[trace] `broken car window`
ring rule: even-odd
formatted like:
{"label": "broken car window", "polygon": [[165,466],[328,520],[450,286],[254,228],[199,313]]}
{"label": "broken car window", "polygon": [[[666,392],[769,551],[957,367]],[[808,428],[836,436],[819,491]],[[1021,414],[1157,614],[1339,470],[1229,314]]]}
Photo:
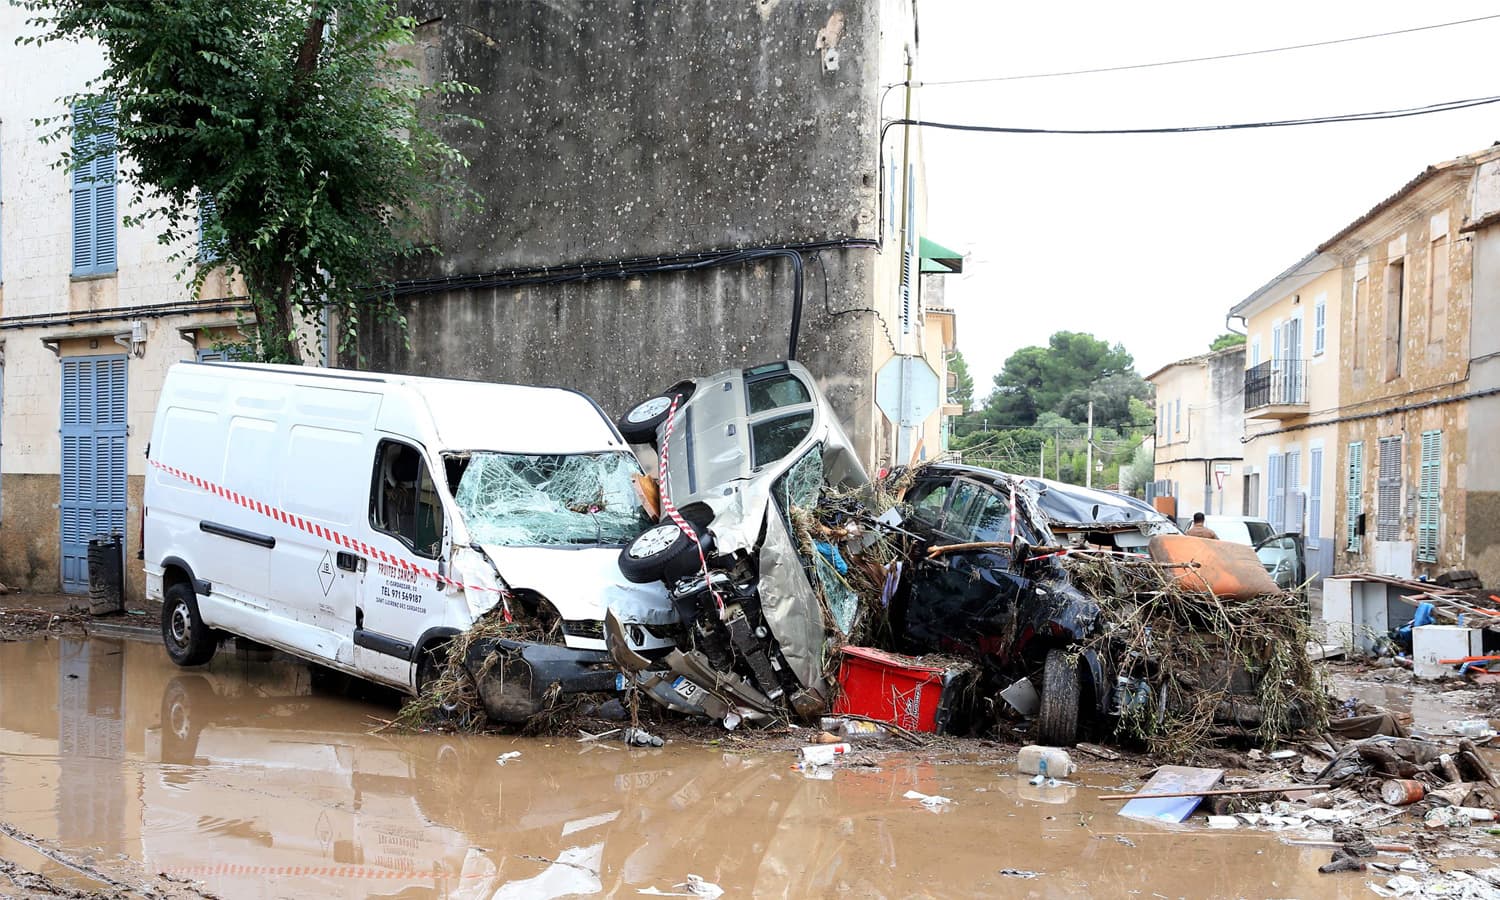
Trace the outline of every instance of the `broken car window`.
{"label": "broken car window", "polygon": [[749,411],[751,415],[782,407],[803,404],[811,402],[811,397],[805,385],[794,376],[788,374],[779,377],[749,382],[747,388],[749,403]]}
{"label": "broken car window", "polygon": [[383,441],[377,451],[371,505],[371,523],[374,528],[397,538],[418,554],[430,558],[436,558],[440,554],[443,531],[442,507],[433,480],[419,451],[408,445],[393,441]]}
{"label": "broken car window", "polygon": [[949,493],[949,481],[921,481],[908,492],[906,500],[912,507],[912,514],[915,519],[935,528],[940,524],[943,507]]}
{"label": "broken car window", "polygon": [[774,485],[774,496],[788,515],[793,507],[811,511],[816,506],[824,478],[820,445],[812,448],[799,460],[787,469]]}
{"label": "broken car window", "polygon": [[475,543],[510,546],[565,544],[625,544],[651,524],[639,500],[633,478],[640,472],[634,457],[623,453],[526,455],[491,452],[473,452],[460,480],[454,497]]}
{"label": "broken car window", "polygon": [[809,411],[756,423],[751,428],[752,465],[758,468],[779,460],[794,450],[799,443],[810,433],[815,413]]}
{"label": "broken car window", "polygon": [[948,511],[943,523],[941,530],[951,535],[960,536],[970,532],[979,515],[979,507],[985,493],[977,484],[967,481],[958,481],[951,490],[952,498]]}

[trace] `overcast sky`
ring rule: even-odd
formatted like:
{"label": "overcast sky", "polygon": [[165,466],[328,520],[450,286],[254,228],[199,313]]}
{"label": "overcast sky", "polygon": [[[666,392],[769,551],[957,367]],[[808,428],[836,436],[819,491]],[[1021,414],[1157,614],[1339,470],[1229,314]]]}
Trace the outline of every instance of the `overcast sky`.
{"label": "overcast sky", "polygon": [[[1500,141],[1500,105],[1399,120],[1208,134],[1149,136],[1017,136],[925,131],[929,237],[970,255],[964,273],[947,281],[947,303],[959,310],[958,337],[982,398],[1008,355],[1061,329],[1085,331],[1130,350],[1142,375],[1176,359],[1203,352],[1223,328],[1227,310],[1431,164]],[[920,117],[933,120],[1029,127],[1082,128],[1213,124],[1388,109],[1500,94],[1500,18],[1482,22],[1335,46],[1138,71],[919,89]],[[926,82],[1121,65],[1262,49],[1500,14],[1500,3],[1267,1],[1242,5],[1196,2],[1026,4],[999,0],[920,0],[920,79]],[[894,90],[884,114],[899,117],[901,91]]]}

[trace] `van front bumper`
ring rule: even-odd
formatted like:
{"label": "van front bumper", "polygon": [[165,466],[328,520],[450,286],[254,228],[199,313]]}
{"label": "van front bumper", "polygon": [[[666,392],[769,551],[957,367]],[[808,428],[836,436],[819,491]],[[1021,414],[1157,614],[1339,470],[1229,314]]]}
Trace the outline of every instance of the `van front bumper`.
{"label": "van front bumper", "polygon": [[608,652],[497,638],[481,638],[471,643],[464,659],[464,666],[474,678],[487,715],[498,722],[519,723],[544,710],[554,686],[562,694],[622,691],[624,679]]}

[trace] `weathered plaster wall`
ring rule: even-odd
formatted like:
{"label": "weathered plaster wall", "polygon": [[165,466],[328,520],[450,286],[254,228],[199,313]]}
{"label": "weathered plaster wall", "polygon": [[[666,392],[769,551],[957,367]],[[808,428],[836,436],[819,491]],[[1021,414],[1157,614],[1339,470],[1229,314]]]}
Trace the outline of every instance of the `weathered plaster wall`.
{"label": "weathered plaster wall", "polygon": [[[1500,466],[1495,465],[1496,442],[1500,440],[1500,394],[1473,400],[1469,405],[1469,432],[1478,439],[1469,442],[1465,506],[1467,530],[1465,567],[1477,571],[1487,586],[1500,586]],[[1472,361],[1469,389],[1475,392],[1500,389],[1500,224],[1493,224],[1473,232],[1473,312],[1469,354]],[[1500,160],[1479,167],[1472,217],[1476,218],[1500,211]]]}
{"label": "weathered plaster wall", "polygon": [[[601,260],[878,235],[880,171],[877,149],[881,20],[875,4],[826,2],[658,3],[470,3],[459,0],[423,0],[409,4],[423,25],[417,55],[426,78],[464,80],[481,92],[453,100],[454,108],[485,121],[483,130],[453,127],[444,136],[469,158],[468,183],[484,200],[483,211],[439,217],[432,226],[443,255],[407,266],[405,277],[433,277]],[[369,335],[361,347],[374,369],[576,387],[592,394],[612,413],[683,376],[785,357],[791,300],[790,265],[782,260],[696,272],[562,286],[424,294],[407,301],[410,347],[390,331]],[[882,432],[871,390],[876,313],[824,316],[823,269],[809,262],[800,357],[823,382],[867,457]],[[882,255],[871,249],[823,251],[831,309],[878,308],[873,292]]]}

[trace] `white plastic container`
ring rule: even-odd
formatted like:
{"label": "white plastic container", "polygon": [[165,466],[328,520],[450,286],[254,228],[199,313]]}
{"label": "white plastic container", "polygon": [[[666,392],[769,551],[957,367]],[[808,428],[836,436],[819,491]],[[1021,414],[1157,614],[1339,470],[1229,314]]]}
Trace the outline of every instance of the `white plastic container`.
{"label": "white plastic container", "polygon": [[1035,745],[1029,745],[1022,748],[1017,759],[1017,769],[1019,773],[1029,775],[1041,775],[1051,778],[1068,778],[1078,769],[1065,749]]}
{"label": "white plastic container", "polygon": [[816,745],[803,747],[800,751],[800,761],[802,766],[828,766],[833,764],[836,757],[851,752],[851,746],[847,743]]}

